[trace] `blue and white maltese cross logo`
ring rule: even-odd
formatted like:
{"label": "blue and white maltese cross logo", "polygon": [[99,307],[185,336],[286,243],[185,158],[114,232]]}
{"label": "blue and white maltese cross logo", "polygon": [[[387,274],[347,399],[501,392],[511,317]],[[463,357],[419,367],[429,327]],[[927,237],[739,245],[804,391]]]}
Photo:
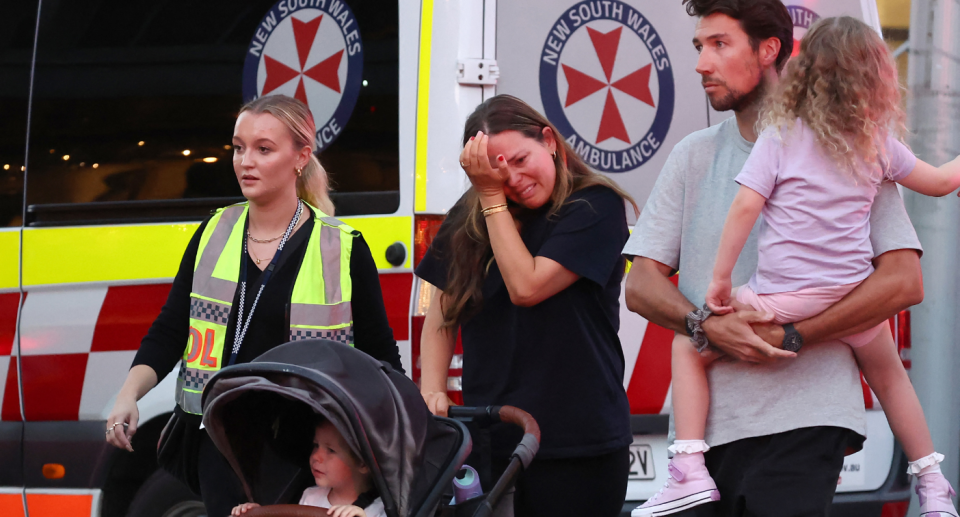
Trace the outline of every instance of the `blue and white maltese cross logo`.
{"label": "blue and white maltese cross logo", "polygon": [[623,2],[587,0],[572,6],[558,19],[547,36],[540,58],[540,90],[545,112],[577,153],[593,168],[607,173],[620,173],[635,170],[649,160],[660,148],[670,127],[674,108],[674,84],[670,60],[664,45],[655,29],[642,14]]}
{"label": "blue and white maltese cross logo", "polygon": [[317,145],[321,151],[337,138],[351,116],[362,86],[363,60],[363,49],[356,18],[345,2],[338,0],[280,0],[264,16],[253,35],[246,57],[243,73],[243,97],[245,102],[261,96],[281,94],[293,97],[307,104],[313,114],[317,128]]}

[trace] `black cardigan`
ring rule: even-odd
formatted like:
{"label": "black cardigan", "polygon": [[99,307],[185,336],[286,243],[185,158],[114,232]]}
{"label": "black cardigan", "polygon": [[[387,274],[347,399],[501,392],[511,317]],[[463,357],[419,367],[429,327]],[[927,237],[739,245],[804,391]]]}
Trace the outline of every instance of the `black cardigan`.
{"label": "black cardigan", "polygon": [[[142,341],[132,366],[143,364],[149,366],[156,372],[158,379],[163,379],[177,364],[183,356],[189,333],[189,310],[194,268],[200,237],[209,219],[200,225],[187,247],[167,300],[157,318]],[[237,357],[237,363],[249,362],[266,351],[289,340],[286,312],[293,286],[314,222],[312,217],[291,236],[281,255],[273,275],[262,294]],[[357,233],[354,240],[350,262],[350,275],[353,287],[352,302],[355,347],[377,359],[391,364],[394,369],[402,372],[399,351],[387,318],[376,267],[369,248],[362,236]],[[250,257],[246,255],[248,276],[244,309],[247,314],[256,294],[256,288],[261,271]],[[223,361],[228,360],[235,336],[239,293],[238,287],[227,328],[221,367],[226,365]]]}

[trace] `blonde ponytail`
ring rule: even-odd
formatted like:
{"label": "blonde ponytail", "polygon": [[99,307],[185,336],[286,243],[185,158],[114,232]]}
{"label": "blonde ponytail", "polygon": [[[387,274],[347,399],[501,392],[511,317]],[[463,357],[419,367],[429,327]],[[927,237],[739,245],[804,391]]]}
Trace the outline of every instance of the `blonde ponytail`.
{"label": "blonde ponytail", "polygon": [[271,95],[252,100],[241,108],[240,113],[247,111],[255,113],[269,113],[282,122],[291,133],[296,150],[309,147],[312,151],[308,162],[302,169],[296,182],[297,196],[329,216],[334,216],[334,206],[329,195],[330,188],[327,173],[316,156],[316,125],[309,109],[302,101],[283,95]]}
{"label": "blonde ponytail", "polygon": [[334,206],[329,196],[329,185],[327,173],[315,155],[311,154],[310,158],[296,182],[297,194],[299,197],[325,214],[325,215],[334,216]]}

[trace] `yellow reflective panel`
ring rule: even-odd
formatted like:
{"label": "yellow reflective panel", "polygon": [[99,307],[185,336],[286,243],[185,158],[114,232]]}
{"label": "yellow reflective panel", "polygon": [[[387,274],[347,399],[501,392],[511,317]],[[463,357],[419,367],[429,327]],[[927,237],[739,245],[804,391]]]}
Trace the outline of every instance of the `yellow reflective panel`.
{"label": "yellow reflective panel", "polygon": [[16,289],[19,285],[19,234],[20,228],[12,228],[8,229],[0,230],[0,289]]}
{"label": "yellow reflective panel", "polygon": [[339,218],[344,222],[362,233],[365,240],[369,246],[378,269],[397,269],[386,260],[386,249],[395,242],[402,242],[406,248],[406,260],[402,267],[407,268],[412,268],[412,230],[413,218],[409,216],[402,216],[398,217],[361,217],[353,218],[349,217]]}
{"label": "yellow reflective panel", "polygon": [[199,223],[176,224],[24,229],[23,278],[24,286],[71,283],[174,278],[187,244],[197,228]]}
{"label": "yellow reflective panel", "polygon": [[423,0],[421,7],[420,48],[418,79],[418,90],[416,135],[415,194],[414,199],[416,211],[421,212],[426,211],[427,207],[426,197],[427,193],[427,166],[429,106],[432,36],[433,24],[433,0]]}

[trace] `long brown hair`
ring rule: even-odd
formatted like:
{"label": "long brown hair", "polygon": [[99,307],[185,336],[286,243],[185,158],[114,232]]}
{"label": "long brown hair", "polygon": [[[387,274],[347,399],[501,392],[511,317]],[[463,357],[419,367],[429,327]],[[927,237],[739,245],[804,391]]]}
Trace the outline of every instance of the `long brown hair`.
{"label": "long brown hair", "polygon": [[296,151],[308,146],[312,151],[309,159],[296,180],[297,196],[330,217],[334,215],[334,206],[329,196],[329,181],[327,173],[316,156],[316,126],[311,112],[307,106],[299,100],[283,95],[271,95],[252,100],[243,106],[239,113],[249,111],[256,114],[269,113],[283,123],[293,138]]}
{"label": "long brown hair", "polygon": [[[491,136],[507,131],[516,131],[528,138],[544,142],[544,127],[552,130],[557,146],[553,162],[556,169],[556,180],[549,204],[548,216],[556,215],[572,193],[591,186],[600,185],[610,188],[632,205],[638,215],[639,210],[633,198],[613,181],[589,168],[567,143],[554,125],[545,117],[520,99],[507,95],[497,95],[485,101],[468,117],[464,128],[463,145],[479,131]],[[480,211],[480,199],[472,186],[458,201],[448,215],[449,222],[443,226],[444,232],[436,237],[448,243],[449,249],[441,251],[449,254],[450,267],[444,293],[447,303],[442,307],[444,328],[454,328],[478,312],[482,303],[482,288],[486,273],[493,256],[488,233]],[[527,210],[517,204],[507,201],[514,210]]]}
{"label": "long brown hair", "polygon": [[901,95],[896,66],[886,45],[877,33],[863,22],[849,16],[821,19],[801,39],[799,54],[788,63],[786,75],[779,85],[777,93],[768,98],[758,128],[790,129],[798,118],[812,131],[828,157],[837,164],[839,169],[853,174],[856,179],[878,182],[880,175],[879,163],[885,156],[885,139],[891,134],[901,139],[905,131],[905,114],[900,105]]}

